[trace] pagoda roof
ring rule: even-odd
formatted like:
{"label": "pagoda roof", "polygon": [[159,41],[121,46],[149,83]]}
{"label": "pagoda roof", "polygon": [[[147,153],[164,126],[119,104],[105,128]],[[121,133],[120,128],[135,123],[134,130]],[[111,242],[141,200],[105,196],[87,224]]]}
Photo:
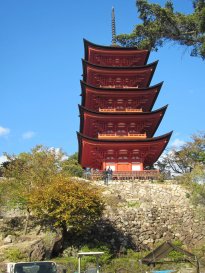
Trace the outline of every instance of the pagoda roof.
{"label": "pagoda roof", "polygon": [[168,133],[157,137],[135,140],[129,139],[117,140],[101,139],[93,138],[89,137],[77,132],[78,137],[79,149],[79,161],[83,167],[89,167],[100,168],[100,162],[96,161],[97,157],[96,154],[111,149],[118,149],[116,150],[127,149],[138,150],[144,154],[144,156],[142,159],[145,167],[153,165],[158,159],[166,147],[172,134],[172,131]]}
{"label": "pagoda roof", "polygon": [[109,66],[103,66],[94,64],[84,59],[82,59],[83,67],[83,69],[86,65],[94,67],[98,69],[115,71],[116,70],[120,70],[124,71],[129,70],[133,71],[134,70],[138,70],[146,68],[149,68],[150,67],[155,69],[158,63],[158,60],[148,64],[136,66],[126,66],[122,67],[116,66],[113,67]]}
{"label": "pagoda roof", "polygon": [[158,109],[151,112],[110,112],[99,112],[88,109],[85,107],[79,104],[78,104],[80,111],[85,112],[96,115],[96,116],[98,119],[101,115],[103,119],[104,118],[107,116],[136,116],[142,116],[151,115],[153,114],[165,112],[168,106],[168,104]]}
{"label": "pagoda roof", "polygon": [[[148,137],[152,137],[155,133],[158,128],[168,106],[168,105],[165,106],[161,108],[151,112],[114,112],[111,113],[107,112],[96,112],[79,105],[79,109],[81,118],[80,123],[80,132],[84,132],[85,127],[87,124],[88,128],[93,127],[91,123],[93,119],[106,121],[108,122],[115,121],[119,121],[123,122],[124,121],[143,122],[145,127],[148,123],[151,123],[148,128],[144,130],[147,134]],[[152,121],[148,122],[144,120],[148,119],[152,119]],[[88,129],[88,133],[92,134],[91,130]],[[85,122],[85,114],[86,116],[86,125]]]}
{"label": "pagoda roof", "polygon": [[119,97],[122,96],[131,97],[134,99],[140,98],[145,95],[149,98],[144,105],[145,111],[151,111],[158,96],[160,91],[163,84],[163,82],[160,83],[149,87],[141,88],[115,88],[113,91],[113,88],[96,87],[87,83],[83,81],[81,81],[81,89],[82,91],[80,95],[82,96],[82,105],[86,107],[86,101],[88,97],[89,99],[89,93],[94,94],[98,97],[103,96],[108,96],[111,98]]}
{"label": "pagoda roof", "polygon": [[108,46],[96,44],[92,42],[91,42],[84,38],[83,40],[84,42],[84,46],[87,47],[91,46],[94,47],[98,48],[115,50],[119,51],[123,50],[121,51],[127,51],[132,50],[138,52],[145,52],[150,53],[150,51],[145,49],[139,49],[136,47],[123,47],[114,45]]}
{"label": "pagoda roof", "polygon": [[152,63],[146,65],[133,67],[113,67],[101,66],[93,64],[83,59],[82,58],[83,70],[83,81],[85,81],[89,83],[87,84],[92,84],[91,80],[95,80],[95,79],[98,75],[102,78],[104,76],[108,78],[115,77],[128,77],[132,77],[135,83],[135,87],[137,87],[144,88],[149,86],[156,68],[158,61],[156,61]]}
{"label": "pagoda roof", "polygon": [[153,89],[157,89],[158,92],[161,88],[163,84],[163,81],[157,84],[151,86],[139,88],[135,87],[130,88],[128,87],[118,88],[114,88],[114,91],[112,87],[97,87],[82,80],[80,81],[82,89],[85,89],[87,87],[98,93],[101,92],[123,92],[127,94],[130,92],[144,92],[153,91]]}
{"label": "pagoda roof", "polygon": [[135,47],[127,47],[113,46],[109,46],[99,45],[91,42],[85,39],[84,40],[84,44],[85,60],[91,60],[97,61],[97,57],[102,56],[100,57],[106,56],[104,57],[112,56],[116,56],[125,55],[125,53],[127,57],[131,56],[135,57],[135,60],[133,64],[135,64],[135,62],[138,66],[139,64],[144,65],[147,63],[150,53],[150,51],[145,49],[138,49]]}

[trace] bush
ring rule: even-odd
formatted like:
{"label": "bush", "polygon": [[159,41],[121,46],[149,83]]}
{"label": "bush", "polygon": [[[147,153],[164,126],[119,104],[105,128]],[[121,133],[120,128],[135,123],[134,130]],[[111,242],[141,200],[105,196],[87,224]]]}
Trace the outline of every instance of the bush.
{"label": "bush", "polygon": [[17,247],[11,247],[13,248],[6,249],[4,253],[4,257],[6,261],[7,260],[14,262],[17,262],[23,260],[25,261],[26,259],[25,253],[24,255]]}

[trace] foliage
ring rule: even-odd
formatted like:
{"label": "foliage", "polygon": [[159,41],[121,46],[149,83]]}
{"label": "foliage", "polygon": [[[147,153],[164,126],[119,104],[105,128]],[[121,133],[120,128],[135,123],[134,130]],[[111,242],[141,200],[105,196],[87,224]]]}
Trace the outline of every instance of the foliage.
{"label": "foliage", "polygon": [[205,165],[205,134],[203,133],[199,133],[191,136],[191,141],[187,142],[178,149],[174,147],[163,156],[157,163],[157,164],[159,168],[162,172],[169,172],[167,171],[177,174],[186,174],[191,172],[195,169],[199,172],[199,169],[204,169]]}
{"label": "foliage", "polygon": [[4,170],[4,177],[8,179],[6,181],[7,187],[5,188],[8,204],[27,209],[29,209],[28,199],[30,194],[37,188],[41,187],[49,183],[50,179],[54,176],[60,171],[61,167],[61,162],[64,155],[61,151],[57,152],[53,149],[51,149],[38,145],[29,153],[22,153],[17,156],[5,154],[10,162]]}
{"label": "foliage", "polygon": [[180,180],[180,182],[184,182],[182,183],[187,186],[191,192],[191,199],[195,205],[201,204],[199,205],[205,206],[205,183],[200,181],[200,179],[205,178],[205,174],[204,170],[198,167],[199,168],[195,168],[191,173],[186,175],[185,177],[181,177]]}
{"label": "foliage", "polygon": [[[178,251],[174,250],[173,250],[168,254],[168,258],[172,259],[173,261],[177,261],[184,258],[184,254]],[[172,244],[177,247],[180,247],[180,249],[183,245],[181,241],[177,240],[175,241],[173,241]]]}
{"label": "foliage", "polygon": [[[99,256],[98,262],[99,260],[99,265],[102,266],[107,264],[111,261],[112,257],[112,255],[110,251],[109,247],[105,246],[106,245],[102,245],[100,246],[95,248],[91,248],[86,245],[80,249],[80,252],[104,252],[104,254]],[[83,257],[82,261],[83,261],[83,259],[85,264],[89,263],[94,264],[96,263],[96,257],[92,256],[85,256],[87,257]]]}
{"label": "foliage", "polygon": [[164,8],[157,4],[151,4],[146,0],[136,0],[136,4],[139,13],[139,17],[142,21],[142,23],[135,26],[135,28],[132,33],[128,34],[122,34],[117,36],[117,41],[123,46],[135,46],[140,49],[144,49],[153,50],[157,51],[159,47],[163,46],[165,42],[171,42],[177,43],[181,45],[186,46],[191,48],[191,56],[198,56],[204,59],[205,57],[205,0],[197,0],[193,1],[193,9],[194,9],[192,14],[184,14],[179,12],[175,12],[173,4],[171,0],[167,1]]}
{"label": "foliage", "polygon": [[127,206],[130,208],[139,208],[141,204],[139,201],[133,201],[135,200],[127,202]]}
{"label": "foliage", "polygon": [[112,259],[110,263],[103,267],[103,272],[116,272],[117,268],[118,270],[121,268],[125,269],[129,272],[142,272],[149,271],[149,267],[139,262],[141,258],[142,258],[148,253],[144,252],[135,252],[131,250],[127,250],[127,255],[123,255],[122,257]]}
{"label": "foliage", "polygon": [[83,175],[83,170],[81,166],[78,162],[78,153],[76,153],[68,157],[68,159],[63,161],[62,164],[63,171],[68,172],[71,176],[82,177]]}
{"label": "foliage", "polygon": [[4,170],[7,168],[10,163],[9,161],[4,161],[6,162],[2,162],[0,165],[0,177],[3,177]]}
{"label": "foliage", "polygon": [[[127,249],[127,254],[117,258],[112,256],[110,252],[109,247],[104,245],[96,248],[90,248],[86,245],[79,250],[80,252],[93,251],[101,251],[105,253],[103,255],[99,257],[99,263],[101,267],[101,271],[105,273],[108,272],[116,272],[117,269],[124,268],[128,270],[131,272],[148,271],[149,267],[145,265],[140,264],[139,261],[141,259],[146,255],[149,253],[147,252],[136,252],[132,250]],[[59,258],[55,259],[56,262],[65,264],[67,261],[68,271],[66,272],[72,272],[76,270],[77,270],[77,259],[73,257],[66,257],[66,261],[64,256],[63,258]],[[95,266],[96,262],[96,261],[95,257],[89,256],[84,256],[81,260],[81,269],[84,270],[89,266]]]}
{"label": "foliage", "polygon": [[5,250],[4,255],[5,260],[11,261],[14,262],[18,262],[24,260],[25,262],[26,256],[16,247],[11,247],[13,248],[9,248]]}
{"label": "foliage", "polygon": [[177,180],[185,186],[188,190],[188,192],[186,196],[191,200],[194,205],[202,205],[201,209],[203,214],[204,214],[205,198],[205,184],[204,182],[205,178],[205,174],[204,167],[202,167],[198,165],[199,166],[195,166],[195,167],[190,173],[186,173],[181,176],[177,177]]}
{"label": "foliage", "polygon": [[174,148],[170,151],[157,162],[158,166],[162,172],[169,172],[173,174],[180,174],[180,176],[176,176],[175,179],[182,184],[188,189],[187,195],[191,200],[195,204],[205,205],[205,133],[198,133],[191,136],[191,141],[187,142],[178,149]]}
{"label": "foliage", "polygon": [[35,215],[41,218],[57,227],[61,227],[65,229],[73,229],[79,231],[85,229],[96,221],[101,217],[104,206],[100,196],[100,190],[92,186],[88,183],[82,181],[78,181],[71,178],[72,177],[67,177],[61,174],[51,178],[49,184],[43,187],[36,188],[36,190],[29,197],[29,201],[31,208]]}
{"label": "foliage", "polygon": [[44,223],[49,223],[58,227],[60,226],[65,228],[72,227],[78,230],[87,226],[100,217],[103,209],[103,203],[100,197],[100,191],[83,182],[78,181],[71,178],[72,164],[68,163],[76,161],[76,155],[71,156],[68,160],[65,160],[65,155],[62,151],[48,148],[38,145],[28,153],[22,153],[17,156],[13,155],[6,155],[10,163],[3,170],[4,179],[1,180],[0,189],[1,205],[8,207],[16,207],[27,211],[27,215],[25,227],[25,234],[31,212],[35,213],[40,221]]}

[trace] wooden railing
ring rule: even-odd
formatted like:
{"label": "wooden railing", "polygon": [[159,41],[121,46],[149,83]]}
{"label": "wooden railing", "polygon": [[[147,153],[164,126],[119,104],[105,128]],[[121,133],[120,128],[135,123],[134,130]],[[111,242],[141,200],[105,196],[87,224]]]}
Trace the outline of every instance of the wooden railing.
{"label": "wooden railing", "polygon": [[[112,180],[131,180],[129,181],[138,180],[154,180],[158,179],[159,175],[159,170],[144,170],[142,171],[114,171],[112,175]],[[102,180],[104,179],[103,175],[103,171],[93,171],[85,178],[93,180]]]}
{"label": "wooden railing", "polygon": [[146,134],[146,133],[141,134],[129,133],[126,135],[119,135],[115,133],[107,134],[108,133],[104,134],[98,133],[98,138],[101,139],[123,139],[127,138],[130,139],[145,139],[147,137]]}
{"label": "wooden railing", "polygon": [[101,85],[100,83],[99,87],[106,88],[120,88],[131,89],[135,89],[139,88],[138,84],[137,86],[129,86],[120,84],[118,85],[113,85],[115,84],[111,85]]}
{"label": "wooden railing", "polygon": [[126,108],[122,110],[115,108],[99,108],[99,112],[142,112],[142,108]]}

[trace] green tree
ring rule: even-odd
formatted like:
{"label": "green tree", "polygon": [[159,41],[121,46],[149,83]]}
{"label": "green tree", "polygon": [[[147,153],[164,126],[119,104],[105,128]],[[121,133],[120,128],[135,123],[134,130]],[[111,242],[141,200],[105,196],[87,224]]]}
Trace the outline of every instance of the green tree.
{"label": "green tree", "polygon": [[205,167],[205,133],[200,132],[202,133],[198,133],[191,136],[191,141],[187,142],[178,149],[173,147],[170,151],[167,152],[157,163],[157,164],[161,171],[170,171],[179,174],[183,174],[192,172],[195,168],[197,171],[200,167],[203,171]]}
{"label": "green tree", "polygon": [[27,228],[30,215],[31,211],[29,200],[29,196],[32,195],[35,190],[45,185],[49,184],[51,178],[60,172],[63,158],[65,156],[63,152],[52,149],[38,145],[28,153],[22,153],[17,156],[15,155],[10,155],[6,154],[9,162],[5,168],[3,168],[3,173],[4,179],[1,184],[1,203],[9,207],[17,207],[27,212],[25,229],[25,233],[27,232]]}
{"label": "green tree", "polygon": [[3,178],[0,184],[0,190],[1,204],[8,207],[17,207],[27,212],[25,228],[25,234],[27,231],[30,214],[36,214],[41,222],[48,222],[57,227],[62,227],[65,229],[73,225],[77,230],[90,224],[101,215],[103,207],[103,203],[100,197],[99,191],[88,184],[70,178],[76,170],[80,168],[77,164],[77,158],[76,154],[65,159],[67,157],[62,151],[48,148],[38,145],[28,153],[22,153],[18,155],[6,155],[9,162],[3,169]]}
{"label": "green tree", "polygon": [[83,170],[81,166],[78,162],[78,153],[74,153],[74,154],[68,157],[68,159],[63,161],[62,165],[63,171],[70,173],[71,176],[82,177],[83,175]]}
{"label": "green tree", "polygon": [[151,4],[146,0],[137,0],[136,5],[139,13],[139,17],[143,22],[140,24],[136,25],[132,33],[128,34],[122,34],[117,36],[117,40],[121,45],[126,47],[135,46],[140,49],[157,50],[167,42],[174,42],[181,45],[189,47],[191,50],[191,56],[198,56],[204,59],[205,57],[205,0],[197,0],[193,1],[193,13],[189,14],[184,14],[179,12],[175,12],[173,4],[171,0],[167,1],[164,8],[157,4]]}
{"label": "green tree", "polygon": [[83,181],[76,180],[71,177],[67,177],[63,174],[59,174],[54,177],[53,176],[49,184],[49,185],[36,189],[33,194],[29,196],[29,200],[32,211],[41,219],[43,219],[54,226],[62,228],[65,232],[70,229],[77,231],[81,231],[97,221],[101,217],[104,206],[104,204],[101,197],[101,193],[100,189],[92,186],[88,183]]}

